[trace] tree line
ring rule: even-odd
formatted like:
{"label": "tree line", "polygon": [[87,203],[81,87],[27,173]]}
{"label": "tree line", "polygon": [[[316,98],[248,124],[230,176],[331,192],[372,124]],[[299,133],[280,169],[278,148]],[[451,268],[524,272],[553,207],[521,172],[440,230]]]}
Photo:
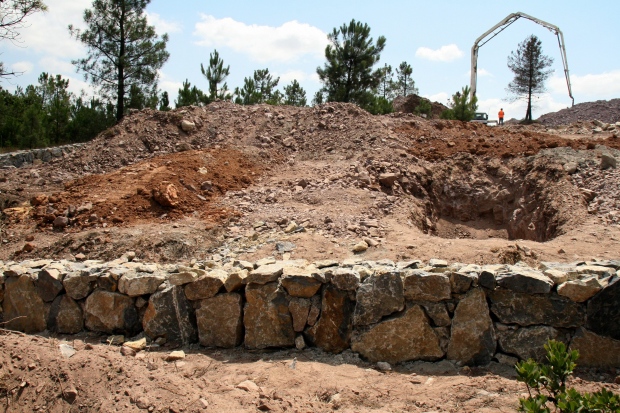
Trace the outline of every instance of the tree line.
{"label": "tree line", "polygon": [[[88,140],[123,118],[130,109],[152,108],[164,111],[171,109],[170,96],[158,89],[158,72],[170,56],[166,49],[168,34],[158,36],[153,26],[148,25],[145,9],[151,0],[93,0],[91,8],[84,11],[85,30],[69,25],[70,35],[86,47],[86,56],[71,63],[97,91],[97,98],[87,98],[83,93],[77,96],[68,91],[68,81],[59,75],[41,74],[37,84],[10,93],[0,87],[0,147],[27,148]],[[315,69],[323,86],[312,98],[311,105],[334,101],[354,103],[373,114],[391,113],[393,98],[419,92],[412,77],[412,67],[405,60],[394,70],[391,65],[377,66],[387,41],[384,36],[372,39],[369,25],[353,20],[329,32],[324,65]],[[244,78],[243,85],[229,90],[226,80],[231,71],[217,51],[213,50],[206,66],[200,64],[200,72],[207,79],[208,91],[201,90],[186,79],[178,92],[174,106],[204,105],[219,99],[246,105],[261,104],[304,106],[308,104],[306,92],[296,79],[279,91],[279,77],[273,77],[268,68],[255,70],[252,75]],[[0,40],[17,41],[25,18],[32,13],[47,10],[41,0],[7,0],[0,2]],[[467,90],[455,94],[449,104],[452,108],[441,116],[450,119],[470,120],[477,108],[475,100],[469,102]],[[430,101],[424,100],[415,111],[430,114]],[[0,79],[16,74],[7,72],[0,61]],[[513,56],[508,65],[518,65],[517,57]],[[527,70],[519,70],[515,84]],[[538,90],[530,84],[529,93]]]}

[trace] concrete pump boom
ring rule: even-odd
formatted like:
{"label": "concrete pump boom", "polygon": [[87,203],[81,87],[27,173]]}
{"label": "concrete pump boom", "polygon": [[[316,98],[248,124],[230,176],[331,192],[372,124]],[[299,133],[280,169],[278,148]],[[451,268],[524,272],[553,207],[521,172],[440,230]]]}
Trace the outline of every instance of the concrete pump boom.
{"label": "concrete pump boom", "polygon": [[[470,97],[472,98],[476,95],[477,75],[477,66],[478,52],[479,48],[496,36],[517,20],[522,17],[530,20],[545,27],[557,35],[560,50],[568,89],[569,96],[572,100],[572,104],[574,107],[574,98],[572,93],[563,34],[557,26],[553,25],[529,15],[520,12],[516,12],[509,15],[497,24],[476,39],[471,51],[471,70]],[[491,34],[493,35],[486,39]]]}

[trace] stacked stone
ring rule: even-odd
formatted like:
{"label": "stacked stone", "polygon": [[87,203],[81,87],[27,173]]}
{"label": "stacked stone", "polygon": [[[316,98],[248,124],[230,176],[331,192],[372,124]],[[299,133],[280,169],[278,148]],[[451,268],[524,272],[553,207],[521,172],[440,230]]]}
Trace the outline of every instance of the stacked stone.
{"label": "stacked stone", "polygon": [[198,341],[202,346],[230,348],[242,345],[248,349],[258,349],[315,346],[334,354],[350,349],[370,361],[395,363],[416,360],[452,360],[464,365],[483,365],[495,360],[512,363],[530,357],[540,360],[544,357],[543,345],[549,339],[559,340],[580,351],[580,366],[620,367],[620,260],[565,263],[544,263],[537,269],[522,265],[469,265],[434,259],[426,263],[416,260],[406,262],[349,260],[341,262],[330,260],[319,261],[262,259],[253,263],[221,256],[191,265],[161,265],[136,262],[129,255],[111,262],[91,261],[78,262],[43,260],[0,263],[0,299],[4,324],[8,328],[31,333],[49,331],[66,334],[87,330],[109,334],[135,335],[143,331],[149,341],[174,345],[187,345]]}

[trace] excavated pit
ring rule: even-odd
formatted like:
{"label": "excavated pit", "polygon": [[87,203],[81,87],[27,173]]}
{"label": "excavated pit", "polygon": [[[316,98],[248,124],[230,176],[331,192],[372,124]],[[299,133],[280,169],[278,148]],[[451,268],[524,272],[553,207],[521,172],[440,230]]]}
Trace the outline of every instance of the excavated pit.
{"label": "excavated pit", "polygon": [[429,175],[411,185],[412,193],[425,201],[420,205],[425,213],[416,215],[418,227],[427,233],[443,238],[468,238],[472,239],[501,238],[512,240],[520,239],[544,242],[561,235],[566,224],[581,220],[587,213],[587,204],[577,187],[572,184],[561,165],[549,157],[541,156],[509,160],[490,159],[485,162],[466,154],[460,154],[453,158],[434,165]]}

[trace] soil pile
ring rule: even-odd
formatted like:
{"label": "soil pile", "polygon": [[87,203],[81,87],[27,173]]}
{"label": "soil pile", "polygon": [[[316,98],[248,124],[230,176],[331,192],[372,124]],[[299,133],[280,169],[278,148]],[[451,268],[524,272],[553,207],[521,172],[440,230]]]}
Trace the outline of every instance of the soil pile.
{"label": "soil pile", "polygon": [[[406,96],[398,96],[393,102],[393,107],[395,112],[411,113],[415,113],[417,108],[423,100],[429,100],[414,94]],[[431,118],[439,118],[442,112],[448,109],[448,107],[438,102],[431,102]]]}
{"label": "soil pile", "polygon": [[556,112],[545,114],[538,118],[539,122],[545,125],[550,126],[566,125],[578,122],[597,120],[607,123],[611,123],[620,122],[620,99],[613,99],[608,101],[601,100],[594,102],[588,102],[577,104],[571,107]]}

